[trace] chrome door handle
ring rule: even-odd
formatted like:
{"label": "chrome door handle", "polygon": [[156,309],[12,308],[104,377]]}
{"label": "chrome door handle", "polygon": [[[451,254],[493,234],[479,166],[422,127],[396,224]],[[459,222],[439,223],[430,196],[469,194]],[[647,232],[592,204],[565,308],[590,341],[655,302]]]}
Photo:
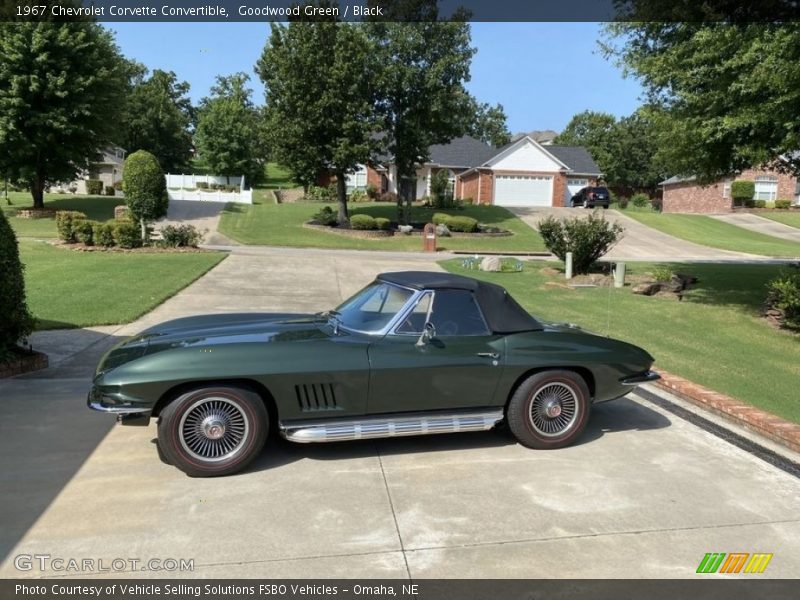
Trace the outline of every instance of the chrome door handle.
{"label": "chrome door handle", "polygon": [[477,356],[482,357],[490,358],[495,360],[499,359],[500,355],[499,353],[495,352],[480,352],[476,354]]}

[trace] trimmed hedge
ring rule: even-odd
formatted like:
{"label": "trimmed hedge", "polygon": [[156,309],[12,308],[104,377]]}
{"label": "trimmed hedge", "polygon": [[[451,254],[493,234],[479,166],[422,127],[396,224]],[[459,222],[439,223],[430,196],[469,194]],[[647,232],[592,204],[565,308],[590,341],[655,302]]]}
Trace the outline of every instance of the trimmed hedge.
{"label": "trimmed hedge", "polygon": [[194,226],[186,224],[178,226],[165,226],[161,231],[163,241],[163,245],[171,247],[196,247],[202,240],[202,235]]}
{"label": "trimmed hedge", "polygon": [[538,228],[547,249],[558,257],[561,261],[565,261],[567,251],[573,253],[573,265],[575,273],[580,274],[588,273],[591,266],[618,241],[624,230],[618,223],[611,223],[602,216],[592,214],[587,218],[575,217],[568,219],[560,220],[550,216],[540,222]]}
{"label": "trimmed hedge", "polygon": [[20,339],[26,337],[33,329],[35,321],[27,307],[23,271],[24,267],[20,260],[17,239],[4,213],[0,210],[0,316],[0,363],[6,359],[10,351]]}
{"label": "trimmed hedge", "polygon": [[765,200],[754,200],[754,207],[757,208],[766,208],[766,204],[767,204]]}
{"label": "trimmed hedge", "polygon": [[136,248],[142,246],[141,231],[139,226],[131,221],[127,220],[121,220],[114,223],[112,235],[115,244],[120,247],[125,249]]}
{"label": "trimmed hedge", "polygon": [[95,244],[104,247],[111,247],[115,246],[114,233],[115,222],[113,220],[109,222],[93,224],[93,240]]}
{"label": "trimmed hedge", "polygon": [[103,183],[101,180],[93,179],[86,179],[85,182],[86,190],[88,195],[101,195],[103,190]]}
{"label": "trimmed hedge", "polygon": [[377,217],[379,218],[375,218],[375,222],[377,230],[388,231],[390,228],[391,224],[389,219],[381,217]]}
{"label": "trimmed hedge", "polygon": [[116,190],[114,186],[105,186],[105,192],[106,196],[115,196],[116,194]]}
{"label": "trimmed hedge", "polygon": [[753,197],[755,194],[755,181],[750,181],[741,180],[731,182],[731,196],[735,205],[743,205],[747,206],[747,201],[752,201]]}
{"label": "trimmed hedge", "polygon": [[630,199],[630,203],[634,206],[638,208],[642,208],[647,207],[650,203],[650,199],[648,195],[644,193],[635,193]]}
{"label": "trimmed hedge", "polygon": [[434,213],[430,221],[435,225],[447,224],[446,223],[452,216],[444,213]]}
{"label": "trimmed hedge", "polygon": [[364,214],[355,214],[350,217],[350,222],[352,229],[359,230],[373,230],[377,229],[376,219],[371,216]]}
{"label": "trimmed hedge", "polygon": [[137,222],[144,222],[153,221],[166,216],[168,207],[168,197],[165,176],[155,156],[143,150],[139,150],[129,155],[125,162],[123,180],[123,187],[125,195],[125,201],[130,209],[132,215]]}
{"label": "trimmed hedge", "polygon": [[775,208],[778,209],[789,209],[791,206],[791,201],[786,199],[780,199],[775,201]]}
{"label": "trimmed hedge", "polygon": [[59,239],[67,243],[75,243],[77,240],[77,226],[87,219],[87,215],[78,211],[56,211],[56,226]]}
{"label": "trimmed hedge", "polygon": [[478,231],[478,221],[474,218],[463,216],[454,216],[449,218],[445,224],[451,231],[469,233]]}
{"label": "trimmed hedge", "polygon": [[74,226],[76,241],[84,244],[88,246],[94,245],[94,228],[100,224],[96,221],[85,220],[76,222]]}
{"label": "trimmed hedge", "polygon": [[795,269],[784,271],[776,278],[768,283],[768,293],[766,302],[768,307],[780,310],[783,314],[783,322],[785,326],[795,329],[800,329],[800,269]]}

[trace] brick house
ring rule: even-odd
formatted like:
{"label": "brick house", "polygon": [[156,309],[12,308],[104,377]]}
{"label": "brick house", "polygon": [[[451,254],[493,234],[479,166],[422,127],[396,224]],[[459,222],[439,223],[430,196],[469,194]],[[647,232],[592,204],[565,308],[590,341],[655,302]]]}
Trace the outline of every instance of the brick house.
{"label": "brick house", "polygon": [[707,185],[699,185],[693,177],[672,177],[660,183],[663,191],[663,200],[662,211],[666,213],[722,213],[731,211],[733,206],[731,191],[731,182],[740,180],[753,181],[755,185],[754,199],[770,202],[780,199],[790,200],[795,205],[800,204],[800,181],[797,177],[769,169],[748,169],[738,174]]}
{"label": "brick house", "polygon": [[[469,136],[464,136],[445,144],[432,146],[429,153],[430,161],[418,167],[416,181],[418,199],[430,195],[431,177],[439,171],[446,169],[455,198],[460,199],[471,198],[475,203],[505,206],[565,206],[572,195],[584,186],[596,184],[602,174],[586,148],[540,144],[529,136],[523,136],[501,148],[495,148]],[[376,164],[362,167],[347,176],[348,189],[362,189],[371,183],[381,192],[397,192],[397,172],[390,159],[386,158]],[[318,184],[326,185],[335,180],[328,173],[318,179]]]}

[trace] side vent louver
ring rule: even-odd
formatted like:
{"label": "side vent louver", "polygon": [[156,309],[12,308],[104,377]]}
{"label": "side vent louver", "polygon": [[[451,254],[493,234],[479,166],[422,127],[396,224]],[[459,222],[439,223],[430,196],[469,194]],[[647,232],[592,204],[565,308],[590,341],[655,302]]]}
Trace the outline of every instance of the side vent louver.
{"label": "side vent louver", "polygon": [[338,408],[333,384],[308,384],[296,385],[295,389],[298,405],[301,411],[307,412],[314,411],[337,410]]}

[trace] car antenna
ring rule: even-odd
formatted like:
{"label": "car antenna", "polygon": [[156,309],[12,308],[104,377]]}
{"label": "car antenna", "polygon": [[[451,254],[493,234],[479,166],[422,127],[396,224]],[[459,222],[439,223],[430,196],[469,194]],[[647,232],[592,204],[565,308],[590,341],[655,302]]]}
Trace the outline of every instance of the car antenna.
{"label": "car antenna", "polygon": [[607,315],[606,338],[610,337],[610,327],[611,305],[611,300],[612,288],[614,284],[615,269],[616,265],[614,263],[610,263],[610,266],[612,278],[612,282],[608,285],[607,302]]}

